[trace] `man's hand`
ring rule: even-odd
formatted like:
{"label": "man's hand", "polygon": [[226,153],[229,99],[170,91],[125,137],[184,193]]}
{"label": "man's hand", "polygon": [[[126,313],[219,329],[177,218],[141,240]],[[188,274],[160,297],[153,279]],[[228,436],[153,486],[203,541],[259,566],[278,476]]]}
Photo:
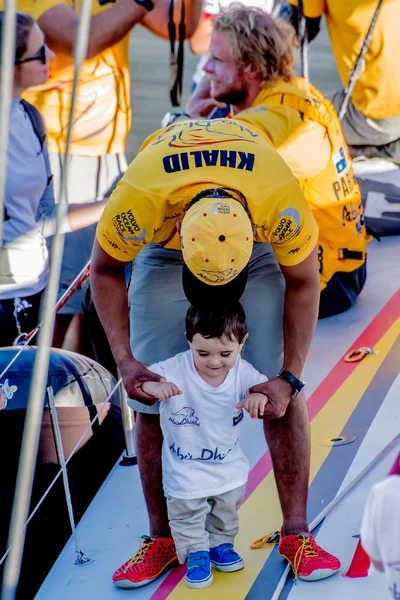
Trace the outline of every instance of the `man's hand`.
{"label": "man's hand", "polygon": [[142,384],[142,390],[147,394],[159,400],[165,400],[172,397],[176,395],[181,395],[182,391],[172,382],[162,382],[147,381]]}
{"label": "man's hand", "polygon": [[141,362],[132,357],[120,362],[118,366],[126,392],[129,397],[140,401],[147,405],[153,405],[158,400],[154,396],[146,393],[142,388],[142,383],[151,381],[156,382],[164,381],[161,376],[148,370]]}
{"label": "man's hand", "polygon": [[189,99],[186,111],[193,118],[206,117],[216,108],[226,109],[227,104],[212,98],[210,94],[210,86],[208,77],[204,76]]}
{"label": "man's hand", "polygon": [[285,414],[292,395],[292,389],[289,383],[283,380],[280,377],[276,377],[268,381],[252,387],[249,391],[250,394],[261,393],[268,397],[268,401],[263,410],[263,418],[269,420],[280,418],[284,416]]}
{"label": "man's hand", "polygon": [[251,393],[247,394],[245,400],[237,405],[236,406],[237,409],[243,408],[250,414],[251,418],[262,418],[264,415],[264,409],[268,402],[267,396],[261,393]]}

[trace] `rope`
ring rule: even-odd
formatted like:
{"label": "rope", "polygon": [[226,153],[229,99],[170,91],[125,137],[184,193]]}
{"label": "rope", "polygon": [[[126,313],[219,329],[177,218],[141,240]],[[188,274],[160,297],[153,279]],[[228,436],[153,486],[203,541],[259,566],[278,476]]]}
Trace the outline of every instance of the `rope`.
{"label": "rope", "polygon": [[[398,434],[374,457],[342,491],[338,493],[335,497],[321,512],[311,523],[309,529],[311,533],[325,518],[330,511],[356,486],[362,478],[372,470],[381,460],[384,456],[390,452],[393,448],[397,446],[400,441],[400,434]],[[282,592],[291,569],[290,564],[288,563],[282,576],[279,581],[271,600],[279,600],[280,596]]]}
{"label": "rope", "polygon": [[5,12],[3,20],[2,29],[1,59],[0,72],[1,77],[0,86],[1,91],[0,100],[0,121],[1,125],[0,130],[0,247],[2,246],[3,234],[3,220],[5,205],[4,200],[6,180],[7,158],[7,151],[9,132],[10,115],[13,81],[15,53],[16,19],[16,0],[5,0]]}
{"label": "rope", "polygon": [[30,500],[32,491],[35,465],[38,448],[42,413],[42,401],[46,388],[50,349],[54,323],[54,313],[52,309],[57,297],[64,244],[64,235],[59,234],[67,213],[66,190],[69,163],[68,156],[72,130],[74,109],[80,69],[86,57],[87,53],[92,0],[82,0],[80,8],[79,22],[74,50],[74,74],[65,151],[63,158],[62,173],[60,184],[60,201],[57,208],[57,226],[51,254],[51,270],[48,284],[44,297],[43,311],[44,317],[40,331],[39,340],[27,409],[21,449],[9,535],[9,544],[13,543],[5,566],[1,591],[1,600],[15,600],[18,582],[20,574],[25,537],[25,523],[28,517]]}
{"label": "rope", "polygon": [[298,36],[300,44],[301,71],[301,76],[307,80],[309,80],[308,57],[308,40],[307,38],[308,34],[306,24],[306,20],[304,12],[303,0],[298,0],[298,6],[297,4],[298,14]]}
{"label": "rope", "polygon": [[[90,262],[88,262],[55,305],[52,312],[57,312],[70,298],[87,278],[90,273]],[[20,349],[7,365],[0,375],[0,380],[1,380],[25,348],[36,335],[43,323],[39,323],[35,329],[25,336],[25,340]]]}
{"label": "rope", "polygon": [[[76,451],[96,421],[115,392],[122,383],[122,379],[120,378],[101,407],[100,409],[90,423],[85,431],[72,450],[69,456],[65,462],[66,467],[74,455]],[[44,501],[59,478],[62,474],[62,467],[54,478],[40,499],[29,517],[26,521],[23,528],[25,530],[27,526],[30,522]],[[0,560],[0,567],[7,557],[11,549],[11,543],[5,553]]]}
{"label": "rope", "polygon": [[339,120],[341,121],[345,115],[350,98],[355,85],[362,71],[362,64],[361,62],[367,51],[372,35],[383,1],[384,0],[378,0],[378,3],[373,15],[369,28],[365,37],[351,74],[347,85],[344,91],[343,99],[338,114]]}

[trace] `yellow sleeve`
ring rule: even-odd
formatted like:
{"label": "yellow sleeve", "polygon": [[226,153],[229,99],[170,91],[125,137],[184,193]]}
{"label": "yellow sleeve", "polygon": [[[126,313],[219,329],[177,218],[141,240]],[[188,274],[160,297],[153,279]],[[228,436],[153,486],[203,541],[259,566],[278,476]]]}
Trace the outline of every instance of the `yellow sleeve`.
{"label": "yellow sleeve", "polygon": [[296,123],[297,128],[302,122],[298,111],[294,111],[285,106],[279,105],[268,105],[259,107],[249,108],[235,115],[235,120],[245,122],[252,128],[257,127],[265,139],[278,151],[280,146],[288,137],[293,127],[289,117],[298,116],[298,123]]}
{"label": "yellow sleeve", "polygon": [[[256,239],[271,243],[275,255],[279,263],[285,266],[292,266],[300,263],[310,255],[317,243],[318,237],[318,228],[311,210],[297,181],[294,179],[273,192],[263,203],[259,203],[256,211],[252,212],[253,221],[256,228]],[[268,215],[268,219],[263,219],[261,215]],[[256,213],[260,215],[258,219]]]}
{"label": "yellow sleeve", "polygon": [[290,135],[276,149],[281,156],[290,168],[292,172],[297,179],[306,179],[314,177],[320,173],[327,165],[331,155],[331,144],[325,128],[321,125],[315,122],[307,121]]}
{"label": "yellow sleeve", "polygon": [[[37,20],[47,11],[57,5],[65,4],[69,6],[74,7],[73,0],[18,0],[18,10],[29,14]],[[1,0],[1,4],[3,4],[3,0]]]}
{"label": "yellow sleeve", "polygon": [[[321,17],[325,11],[325,0],[303,0],[304,14],[306,17],[313,18]],[[297,0],[289,0],[291,5],[297,6]]]}
{"label": "yellow sleeve", "polygon": [[156,139],[161,133],[161,132],[165,132],[169,128],[161,128],[153,132],[143,141],[141,146],[139,149],[138,154],[140,153]]}
{"label": "yellow sleeve", "polygon": [[127,181],[124,177],[118,184],[106,206],[97,227],[96,236],[100,245],[107,254],[120,261],[127,262],[133,260],[144,246],[153,240],[154,227],[153,216],[154,212],[151,202]]}
{"label": "yellow sleeve", "polygon": [[325,168],[329,160],[331,152],[331,145],[325,128],[317,123],[303,120],[299,111],[287,106],[279,105],[269,105],[265,107],[248,109],[235,116],[236,120],[243,121],[254,127],[254,125],[260,129],[267,141],[271,143],[287,164],[297,179],[304,179],[316,176]]}

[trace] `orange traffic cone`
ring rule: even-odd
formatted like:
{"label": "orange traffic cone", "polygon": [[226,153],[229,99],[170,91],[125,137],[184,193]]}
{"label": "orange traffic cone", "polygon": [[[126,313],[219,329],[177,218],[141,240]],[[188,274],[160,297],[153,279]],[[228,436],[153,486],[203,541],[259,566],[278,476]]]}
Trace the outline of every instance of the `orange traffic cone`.
{"label": "orange traffic cone", "polygon": [[[348,570],[343,574],[343,577],[354,578],[360,578],[367,577],[369,572],[370,565],[370,561],[369,557],[363,549],[361,544],[361,540],[359,540],[352,560]],[[399,453],[388,475],[400,475],[400,453]]]}

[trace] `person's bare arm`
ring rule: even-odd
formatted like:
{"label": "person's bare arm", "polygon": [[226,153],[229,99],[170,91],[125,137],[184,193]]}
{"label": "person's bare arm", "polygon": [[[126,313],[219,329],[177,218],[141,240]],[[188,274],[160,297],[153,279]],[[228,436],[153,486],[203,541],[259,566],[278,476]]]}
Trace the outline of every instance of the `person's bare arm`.
{"label": "person's bare arm", "polygon": [[161,381],[162,382],[145,381],[142,385],[142,390],[147,394],[157,399],[161,400],[165,400],[174,396],[183,394],[175,384],[171,382]]}
{"label": "person's bare arm", "polygon": [[[284,355],[283,366],[300,380],[317,321],[320,292],[320,282],[317,258],[317,246],[305,260],[294,266],[286,266],[280,265],[286,284],[283,325],[284,337]],[[268,403],[264,409],[264,418],[274,419],[284,416],[292,395],[291,385],[277,376],[264,383],[251,387],[250,393],[260,392],[268,396]]]}
{"label": "person's bare arm", "polygon": [[81,204],[70,204],[68,207],[68,220],[72,231],[74,231],[88,226],[98,222],[108,201],[108,198],[101,201]]}
{"label": "person's bare arm", "polygon": [[[64,233],[77,230],[88,226],[98,222],[107,203],[108,198],[101,201],[81,204],[69,204],[65,216],[62,220],[60,232]],[[54,204],[54,198],[52,193],[43,196],[42,200],[49,196],[51,204],[49,208],[37,219],[37,223],[41,230],[42,235],[47,238],[55,235],[57,228],[57,214],[58,206]]]}
{"label": "person's bare arm", "polygon": [[186,111],[193,119],[209,115],[213,109],[218,108],[226,109],[227,104],[219,101],[211,97],[210,92],[210,85],[208,76],[204,75],[192,94],[189,99],[187,104]]}
{"label": "person's bare arm", "polygon": [[314,332],[318,317],[318,313],[320,293],[320,279],[318,267],[318,247],[316,246],[310,255],[302,262],[294,266],[280,266],[285,279],[286,285],[284,312],[284,360],[283,367],[293,373],[297,378],[301,378],[305,362]]}
{"label": "person's bare arm", "polygon": [[105,330],[115,360],[122,377],[124,386],[129,397],[137,399],[147,404],[154,404],[157,400],[143,391],[142,383],[146,381],[160,381],[161,377],[150,371],[139,361],[134,358],[130,347],[129,334],[128,299],[125,277],[126,263],[115,259],[106,253],[101,247],[97,240],[95,240],[91,259],[91,284],[93,300],[101,322]]}
{"label": "person's bare arm", "polygon": [[[161,38],[169,39],[168,28],[170,4],[170,0],[159,0],[155,9],[147,13],[140,23]],[[201,15],[203,0],[185,0],[185,38],[188,39],[193,35],[197,27]],[[181,19],[182,0],[174,0],[174,22],[176,26],[177,39],[179,39],[178,29]]]}
{"label": "person's bare arm", "polygon": [[[121,0],[109,9],[91,17],[90,23],[87,58],[92,58],[118,42],[130,31],[132,27],[144,17],[147,11],[133,0]],[[44,33],[48,46],[56,53],[72,57],[74,45],[78,27],[79,16],[72,7],[66,4],[59,4],[49,9],[39,18],[38,23]]]}
{"label": "person's bare arm", "polygon": [[201,17],[198,25],[193,35],[190,39],[190,48],[193,53],[197,55],[207,54],[209,47],[212,33],[213,29],[212,24],[212,20]]}
{"label": "person's bare arm", "polygon": [[[160,37],[168,39],[168,22],[169,0],[152,0],[156,7],[149,12],[132,0],[121,0],[109,9],[91,17],[90,24],[87,58],[92,58],[118,42],[129,32],[136,23],[140,22]],[[72,7],[66,4],[60,4],[49,9],[39,18],[38,22],[45,35],[48,46],[55,52],[65,56],[72,57],[78,25],[79,17]],[[201,11],[201,0],[191,0],[185,5],[186,11],[186,36],[190,37],[195,30]],[[179,25],[180,17],[180,2],[177,2],[174,12],[175,23]]]}
{"label": "person's bare arm", "polygon": [[268,402],[268,399],[266,395],[259,393],[251,393],[246,395],[245,399],[235,406],[239,409],[243,408],[249,413],[251,418],[260,418],[264,416],[264,409]]}

